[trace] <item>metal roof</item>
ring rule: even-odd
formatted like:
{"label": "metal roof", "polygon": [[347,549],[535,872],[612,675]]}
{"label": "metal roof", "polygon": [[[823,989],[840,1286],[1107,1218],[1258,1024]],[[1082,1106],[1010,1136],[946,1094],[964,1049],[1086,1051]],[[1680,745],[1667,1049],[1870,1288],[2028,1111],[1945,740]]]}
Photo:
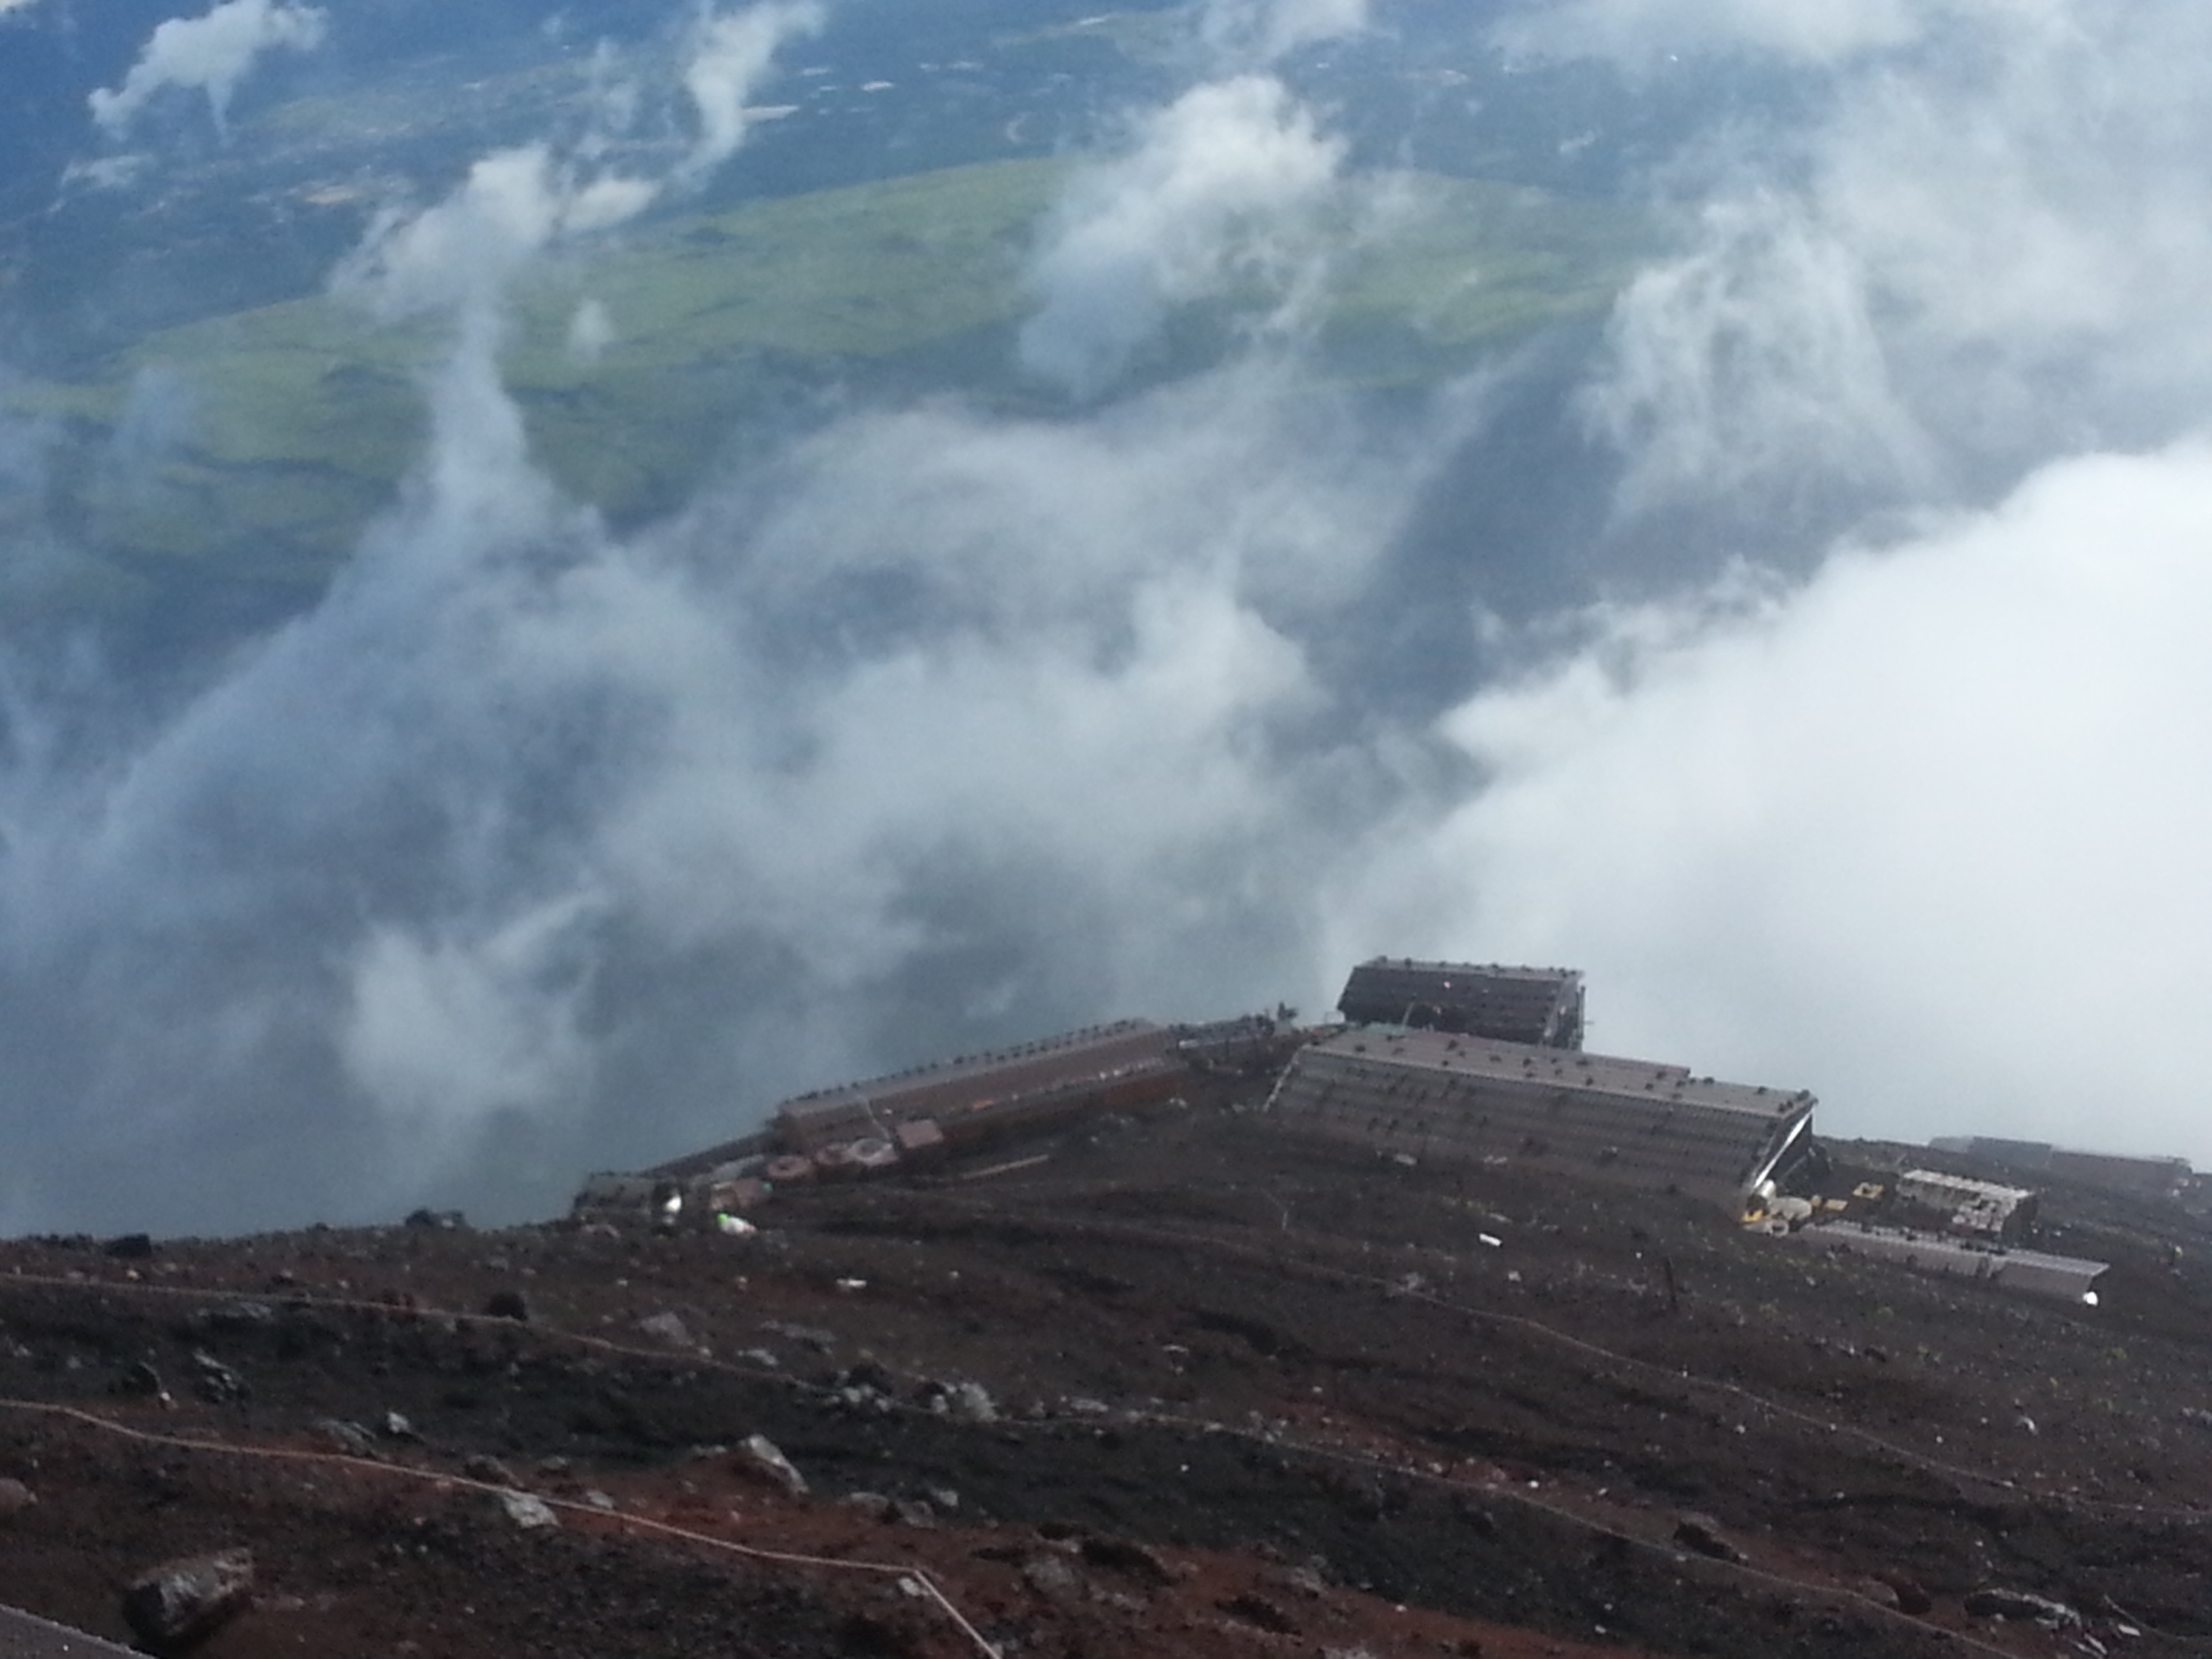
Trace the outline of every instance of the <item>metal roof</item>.
{"label": "metal roof", "polygon": [[2073,1301],[2082,1301],[2110,1264],[2024,1249],[1989,1249],[1939,1236],[1861,1223],[1832,1222],[1807,1226],[1792,1236],[1798,1242],[1831,1253],[1859,1255],[1934,1273],[1990,1281],[2011,1289]]}
{"label": "metal roof", "polygon": [[143,1659],[134,1650],[11,1607],[0,1607],[0,1659]]}
{"label": "metal roof", "polygon": [[1026,1044],[955,1059],[795,1097],[777,1108],[776,1117],[788,1139],[805,1150],[864,1133],[887,1134],[900,1121],[927,1115],[949,1126],[960,1114],[1171,1064],[1175,1033],[1146,1020],[1127,1020],[1083,1029]]}
{"label": "metal roof", "polygon": [[1377,957],[1353,968],[1338,1006],[1349,1021],[1432,1028],[1563,1048],[1578,1048],[1583,1030],[1583,990],[1581,974],[1572,969]]}
{"label": "metal roof", "polygon": [[1677,1066],[1489,1040],[1446,1032],[1353,1029],[1301,1050],[1270,1101],[1270,1109],[1285,1127],[1396,1152],[1455,1162],[1507,1161],[1650,1188],[1673,1188],[1734,1206],[1759,1182],[1808,1128],[1815,1101],[1809,1092],[1717,1082]]}

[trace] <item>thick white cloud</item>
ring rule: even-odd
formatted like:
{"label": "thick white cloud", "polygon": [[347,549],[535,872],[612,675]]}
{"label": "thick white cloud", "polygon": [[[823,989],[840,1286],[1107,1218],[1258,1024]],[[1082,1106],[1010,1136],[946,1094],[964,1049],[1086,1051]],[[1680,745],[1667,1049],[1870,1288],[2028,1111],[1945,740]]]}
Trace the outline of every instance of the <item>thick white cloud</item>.
{"label": "thick white cloud", "polygon": [[592,1085],[592,1048],[576,1024],[589,975],[588,900],[578,896],[524,911],[477,936],[441,928],[428,936],[390,924],[372,929],[352,963],[350,1003],[343,1013],[337,1044],[344,1070],[377,1103],[399,1132],[392,1138],[398,1154],[380,1177],[395,1187],[430,1180],[458,1156],[466,1156],[489,1121],[502,1111],[540,1117],[574,1108]]}
{"label": "thick white cloud", "polygon": [[1344,951],[1370,945],[1579,963],[1593,972],[1594,1047],[1683,1059],[1704,1069],[1820,1091],[1833,1129],[1917,1139],[1955,1127],[2212,1157],[2185,1033],[2212,963],[2212,798],[2194,761],[2212,690],[2212,449],[2195,442],[2147,458],[2093,457],[2052,465],[2001,506],[1883,550],[1840,552],[1802,592],[1730,595],[1602,618],[1601,643],[1528,681],[1478,696],[1444,726],[1491,781],[1426,836],[1422,856],[1354,899]]}
{"label": "thick white cloud", "polygon": [[750,123],[746,106],[772,66],[775,54],[789,40],[820,30],[824,9],[814,0],[769,0],[737,13],[709,16],[702,21],[683,80],[698,118],[699,136],[682,169],[688,177],[710,172],[737,153]]}
{"label": "thick white cloud", "polygon": [[2212,185],[2198,160],[2212,143],[2212,116],[2194,70],[2212,51],[2212,13],[2175,3],[2115,9],[2050,3],[1992,9],[1942,46],[1841,73],[1813,126],[1786,135],[1757,131],[1707,150],[1715,165],[1684,256],[1639,278],[1614,319],[1615,370],[1590,401],[1595,422],[1631,455],[1633,493],[1646,503],[1841,481],[1906,501],[1993,473],[2000,478],[2073,447],[2164,442],[2198,422],[2212,357],[2212,319],[2197,299],[2212,272]]}
{"label": "thick white cloud", "polygon": [[358,294],[389,315],[480,307],[497,301],[533,258],[557,240],[607,230],[625,222],[650,204],[659,191],[656,181],[609,175],[586,177],[558,161],[548,146],[535,144],[494,153],[474,163],[462,183],[444,200],[416,214],[394,210],[380,217],[335,278],[341,290]]}
{"label": "thick white cloud", "polygon": [[157,27],[119,88],[94,90],[89,100],[95,120],[112,135],[121,136],[155,94],[170,87],[204,91],[218,128],[224,127],[232,95],[264,52],[275,49],[311,50],[322,44],[325,31],[325,15],[317,9],[286,3],[286,0],[225,0],[198,18],[167,20]]}
{"label": "thick white cloud", "polygon": [[1697,251],[1638,275],[1618,303],[1610,325],[1611,372],[1585,400],[1593,426],[1629,458],[1619,504],[1626,514],[1658,504],[1784,488],[1799,475],[1839,479],[1889,495],[1927,488],[1938,466],[1930,444],[1897,392],[1861,255],[1795,198],[1763,191],[1711,204],[1702,213]]}
{"label": "thick white cloud", "polygon": [[1248,74],[1200,85],[1144,120],[1131,153],[1081,174],[1048,226],[1031,273],[1043,301],[1022,333],[1023,360],[1033,370],[1088,397],[1109,386],[1174,306],[1234,294],[1268,307],[1291,297],[1316,250],[1309,216],[1327,200],[1345,152],[1277,79]]}

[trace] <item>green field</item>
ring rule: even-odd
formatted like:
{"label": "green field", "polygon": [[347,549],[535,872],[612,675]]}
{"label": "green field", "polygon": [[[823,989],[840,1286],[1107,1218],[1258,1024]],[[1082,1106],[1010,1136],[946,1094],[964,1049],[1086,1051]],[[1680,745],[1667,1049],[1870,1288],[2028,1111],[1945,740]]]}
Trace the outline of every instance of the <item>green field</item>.
{"label": "green field", "polygon": [[[1010,408],[1050,408],[1014,371],[1015,330],[1035,301],[1021,285],[1024,256],[1066,173],[1054,161],[1012,161],[969,166],[664,221],[545,270],[521,298],[505,368],[546,467],[569,493],[626,523],[674,506],[713,468],[735,435],[784,420],[791,403],[838,386],[892,398],[951,389]],[[435,329],[380,327],[344,301],[315,296],[149,336],[94,380],[19,385],[9,395],[20,410],[58,423],[67,435],[52,484],[56,512],[103,568],[76,570],[47,602],[96,605],[196,574],[313,589],[337,567],[411,461],[424,431],[419,380],[442,347]],[[1439,380],[1556,320],[1600,311],[1620,287],[1644,232],[1623,214],[1515,186],[1425,176],[1401,180],[1395,210],[1344,233],[1319,320],[1319,362],[1339,380],[1414,386]],[[152,475],[105,459],[132,428],[133,389],[152,380],[185,410]],[[1152,377],[1194,368],[1226,337],[1197,326],[1170,331],[1180,360],[1140,366]],[[579,307],[588,301],[605,321],[599,349],[580,353],[570,337]],[[7,602],[33,602],[16,582]]]}

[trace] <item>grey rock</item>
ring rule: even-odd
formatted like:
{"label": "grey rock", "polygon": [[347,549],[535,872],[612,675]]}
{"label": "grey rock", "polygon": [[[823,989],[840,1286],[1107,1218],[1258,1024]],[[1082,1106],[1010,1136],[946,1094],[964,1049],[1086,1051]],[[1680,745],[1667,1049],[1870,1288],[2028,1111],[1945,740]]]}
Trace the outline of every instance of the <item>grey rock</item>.
{"label": "grey rock", "polygon": [[948,1412],[956,1420],[975,1424],[988,1424],[998,1421],[999,1413],[992,1396],[979,1384],[970,1381],[950,1385],[945,1394]]}
{"label": "grey rock", "polygon": [[408,1418],[397,1411],[386,1411],[380,1425],[382,1434],[388,1439],[408,1441],[418,1441],[421,1437]]}
{"label": "grey rock", "polygon": [[180,1648],[204,1638],[236,1615],[250,1602],[254,1587],[254,1565],[251,1551],[239,1548],[169,1561],[148,1571],[130,1583],[123,1600],[123,1616],[142,1644],[157,1650]]}
{"label": "grey rock", "polygon": [[10,1518],[35,1505],[38,1501],[34,1493],[23,1482],[12,1479],[0,1479],[0,1519]]}
{"label": "grey rock", "polygon": [[495,1292],[486,1300],[483,1311],[488,1317],[507,1319],[527,1323],[532,1316],[526,1300],[520,1291],[502,1290]]}
{"label": "grey rock", "polygon": [[641,1320],[637,1328],[641,1333],[671,1348],[688,1350],[696,1346],[695,1340],[678,1315],[665,1310]]}
{"label": "grey rock", "polygon": [[209,1403],[223,1404],[244,1399],[251,1391],[245,1379],[234,1370],[204,1350],[195,1350],[191,1353],[194,1392]]}
{"label": "grey rock", "polygon": [[507,1519],[519,1528],[527,1531],[556,1528],[560,1524],[557,1514],[543,1499],[525,1492],[509,1491],[500,1494],[498,1500]]}
{"label": "grey rock", "polygon": [[489,1485],[513,1488],[519,1484],[511,1470],[499,1460],[488,1455],[477,1454],[467,1457],[461,1465],[461,1473],[465,1478]]}
{"label": "grey rock", "polygon": [[1908,1575],[1886,1572],[1879,1576],[1879,1582],[1890,1591],[1899,1611],[1916,1618],[1932,1611],[1933,1598],[1918,1581]]}
{"label": "grey rock", "polygon": [[349,1455],[369,1459],[379,1458],[379,1449],[373,1437],[358,1425],[346,1420],[325,1418],[315,1421],[312,1426],[315,1433],[337,1450]]}
{"label": "grey rock", "polygon": [[1963,1603],[1966,1611],[1972,1616],[2030,1620],[2051,1628],[2069,1628],[2081,1625],[2081,1614],[2066,1604],[2031,1593],[1992,1587],[1972,1592]]}
{"label": "grey rock", "polygon": [[1742,1552],[1727,1540],[1717,1522],[1706,1516],[1692,1513],[1679,1516],[1673,1535],[1676,1543],[1694,1553],[1712,1559],[1739,1563],[1744,1559]]}
{"label": "grey rock", "polygon": [[218,1304],[205,1310],[197,1321],[215,1330],[257,1330],[273,1325],[277,1320],[277,1310],[267,1302],[248,1299]]}
{"label": "grey rock", "polygon": [[830,1352],[836,1343],[834,1334],[826,1330],[777,1321],[763,1321],[761,1328],[771,1334],[800,1344],[823,1353]]}
{"label": "grey rock", "polygon": [[150,1362],[142,1360],[135,1363],[124,1372],[117,1385],[118,1391],[125,1394],[143,1396],[165,1401],[170,1398],[160,1373]]}
{"label": "grey rock", "polygon": [[1103,1534],[1085,1536],[1079,1549],[1082,1559],[1089,1565],[1117,1571],[1155,1586],[1164,1587],[1176,1583],[1176,1574],[1165,1560],[1150,1547],[1137,1540]]}
{"label": "grey rock", "polygon": [[750,1435],[738,1448],[737,1457],[738,1468],[777,1486],[792,1496],[804,1496],[808,1489],[805,1480],[776,1445],[763,1434]]}
{"label": "grey rock", "polygon": [[1087,1587],[1081,1575],[1060,1557],[1048,1553],[1038,1553],[1029,1558],[1023,1565],[1022,1577],[1031,1590],[1046,1600],[1057,1605],[1068,1605],[1081,1600]]}

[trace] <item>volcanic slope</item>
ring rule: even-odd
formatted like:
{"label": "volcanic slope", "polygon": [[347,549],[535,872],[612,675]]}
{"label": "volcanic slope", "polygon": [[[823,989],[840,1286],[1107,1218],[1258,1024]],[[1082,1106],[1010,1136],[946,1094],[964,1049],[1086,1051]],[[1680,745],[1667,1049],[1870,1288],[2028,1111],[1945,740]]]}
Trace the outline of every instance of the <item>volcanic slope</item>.
{"label": "volcanic slope", "polygon": [[[779,1195],[750,1237],[562,1224],[489,1233],[425,1226],[137,1245],[50,1239],[0,1244],[0,1471],[36,1498],[0,1521],[0,1600],[115,1638],[122,1585],[166,1557],[234,1545],[254,1553],[258,1599],[200,1650],[208,1656],[744,1655],[1474,1655],[1905,1656],[2208,1651],[2212,1297],[2192,1218],[2053,1197],[2058,1247],[2114,1262],[2097,1308],[2033,1301],[1743,1235],[1707,1209],[1482,1170],[1410,1167],[1291,1143],[1228,1097],[898,1179]],[[2072,1626],[1973,1613],[1991,1590],[2062,1602]],[[780,1448],[808,1489],[793,1493],[746,1454],[753,1435]],[[500,1494],[510,1482],[544,1498],[557,1525],[522,1526]]]}

